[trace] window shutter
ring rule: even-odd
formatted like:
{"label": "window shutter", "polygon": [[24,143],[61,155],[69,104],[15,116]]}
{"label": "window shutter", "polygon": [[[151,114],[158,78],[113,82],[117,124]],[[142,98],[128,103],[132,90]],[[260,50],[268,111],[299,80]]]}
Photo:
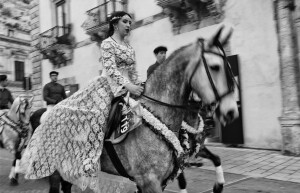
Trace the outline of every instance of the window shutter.
{"label": "window shutter", "polygon": [[19,61],[15,61],[15,81],[23,81],[24,75],[24,62]]}

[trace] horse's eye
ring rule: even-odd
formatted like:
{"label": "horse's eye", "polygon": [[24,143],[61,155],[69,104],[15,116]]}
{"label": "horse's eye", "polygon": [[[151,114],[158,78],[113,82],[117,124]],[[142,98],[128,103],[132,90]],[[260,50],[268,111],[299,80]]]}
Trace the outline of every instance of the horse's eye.
{"label": "horse's eye", "polygon": [[212,65],[214,66],[210,66],[211,70],[217,72],[220,70],[220,66],[216,65]]}

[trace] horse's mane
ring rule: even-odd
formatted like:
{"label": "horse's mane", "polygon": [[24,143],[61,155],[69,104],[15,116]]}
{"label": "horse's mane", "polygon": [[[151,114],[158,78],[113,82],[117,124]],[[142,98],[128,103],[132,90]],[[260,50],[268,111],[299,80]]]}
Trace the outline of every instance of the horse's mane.
{"label": "horse's mane", "polygon": [[15,98],[11,106],[10,110],[13,110],[11,111],[16,112],[18,107],[19,107],[20,101],[20,96],[19,96]]}
{"label": "horse's mane", "polygon": [[177,55],[183,51],[181,50],[183,50],[192,45],[193,44],[189,44],[184,46],[183,46],[177,49],[166,59],[164,63],[168,63],[174,58],[177,56],[179,56]]}
{"label": "horse's mane", "polygon": [[26,96],[25,95],[23,96],[24,95],[19,95],[19,96],[15,98],[11,106],[10,110],[14,112],[17,112],[18,108],[19,108],[21,103],[22,103],[22,99],[25,99],[26,107],[30,104],[28,104],[29,102]]}

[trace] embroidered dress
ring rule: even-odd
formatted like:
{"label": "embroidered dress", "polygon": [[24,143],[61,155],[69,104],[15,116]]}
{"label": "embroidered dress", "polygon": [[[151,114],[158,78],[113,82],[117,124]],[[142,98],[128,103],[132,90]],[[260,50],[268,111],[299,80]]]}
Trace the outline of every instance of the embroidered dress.
{"label": "embroidered dress", "polygon": [[110,37],[102,42],[101,46],[103,69],[103,74],[95,79],[85,88],[76,92],[70,97],[57,104],[49,113],[46,118],[45,122],[38,127],[32,137],[25,151],[21,161],[21,166],[26,178],[33,179],[42,178],[50,175],[57,169],[65,180],[78,184],[83,189],[89,186],[97,189],[96,184],[99,180],[100,170],[100,157],[102,152],[104,133],[106,129],[107,119],[110,110],[112,98],[126,92],[123,86],[130,82],[138,84],[135,66],[134,50],[130,45],[124,46],[116,43]]}

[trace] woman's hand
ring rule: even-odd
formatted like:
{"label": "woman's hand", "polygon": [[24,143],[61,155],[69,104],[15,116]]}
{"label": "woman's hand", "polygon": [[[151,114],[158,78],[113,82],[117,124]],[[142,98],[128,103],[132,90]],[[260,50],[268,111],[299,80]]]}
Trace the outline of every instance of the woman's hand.
{"label": "woman's hand", "polygon": [[144,88],[143,86],[135,85],[131,83],[127,84],[126,83],[125,87],[130,93],[134,95],[139,96],[141,95],[144,89]]}

